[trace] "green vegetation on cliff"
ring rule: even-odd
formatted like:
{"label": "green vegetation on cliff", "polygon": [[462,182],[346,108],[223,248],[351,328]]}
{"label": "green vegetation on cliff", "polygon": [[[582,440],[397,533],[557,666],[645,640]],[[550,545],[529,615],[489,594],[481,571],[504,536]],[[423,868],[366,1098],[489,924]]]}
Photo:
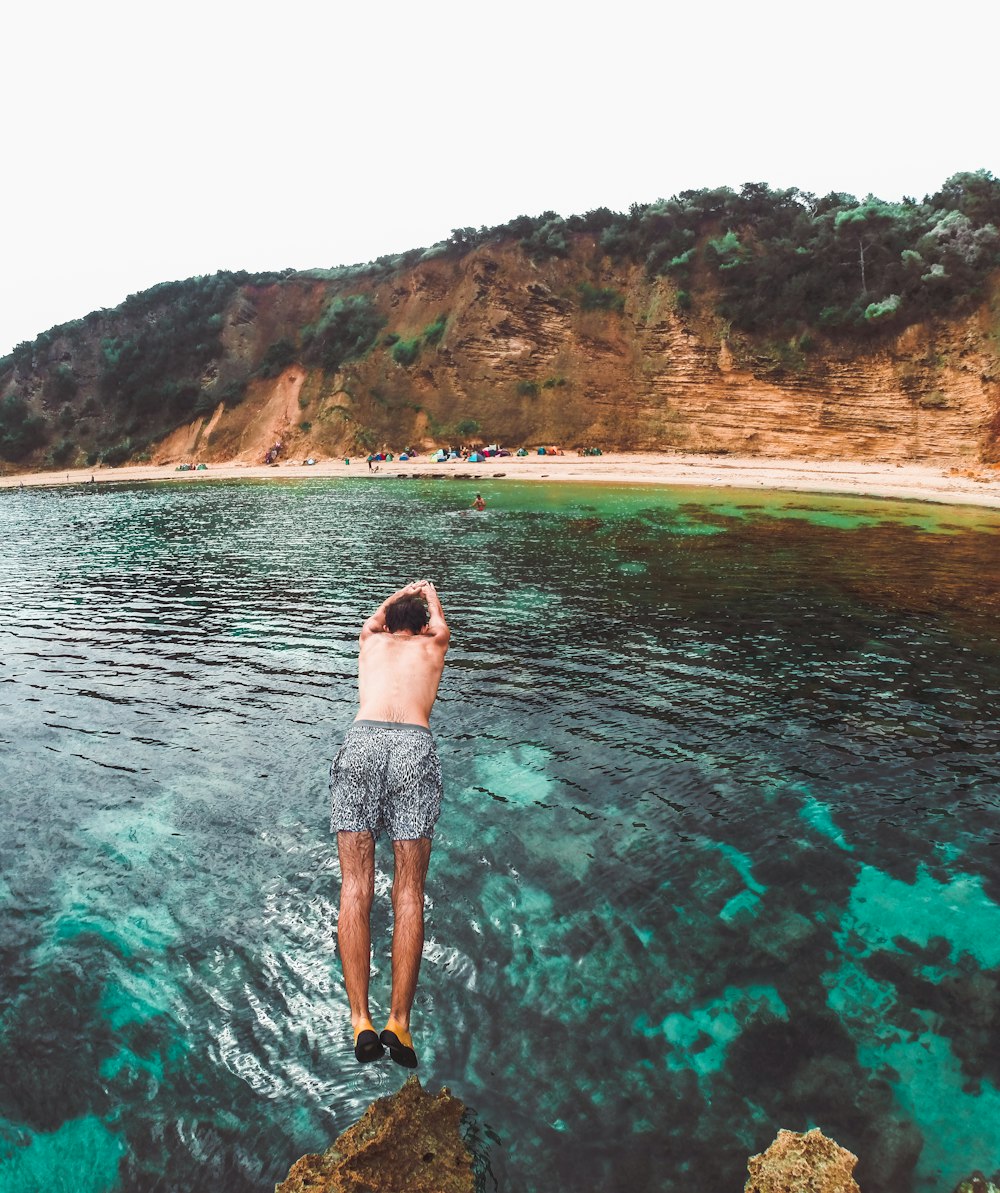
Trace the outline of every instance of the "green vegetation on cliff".
{"label": "green vegetation on cliff", "polygon": [[548,212],[534,220],[522,217],[498,228],[452,234],[457,250],[502,235],[517,236],[529,251],[564,243],[574,233],[590,233],[613,259],[642,263],[650,276],[670,275],[684,292],[709,284],[715,294],[718,313],[746,332],[772,336],[809,327],[852,334],[891,324],[896,329],[934,314],[947,314],[977,298],[989,274],[1000,262],[1000,181],[986,171],[954,175],[934,196],[891,204],[870,196],[862,200],[836,192],[820,198],[794,188],[775,192],[762,183],[747,183],[738,193],[728,188],[684,192],[670,199],[632,207],[625,216],[602,209],[560,220]]}
{"label": "green vegetation on cliff", "polygon": [[31,414],[31,410],[26,400],[13,392],[4,397],[0,403],[0,456],[11,461],[21,460],[33,450],[46,442],[48,434],[48,423],[43,417]]}
{"label": "green vegetation on cliff", "polygon": [[158,424],[166,430],[198,412],[204,369],[219,355],[222,313],[237,284],[232,274],[218,274],[213,277],[193,279],[187,282],[167,283],[127,299],[122,312],[140,321],[129,334],[106,337],[102,343],[104,367],[100,380],[101,394],[105,401],[118,407],[130,422],[153,428]]}
{"label": "green vegetation on cliff", "polygon": [[374,343],[385,321],[374,307],[368,295],[354,294],[343,297],[337,296],[329,302],[317,322],[304,328],[301,337],[303,359],[308,363],[318,364],[327,373],[336,373],[346,361],[363,355]]}

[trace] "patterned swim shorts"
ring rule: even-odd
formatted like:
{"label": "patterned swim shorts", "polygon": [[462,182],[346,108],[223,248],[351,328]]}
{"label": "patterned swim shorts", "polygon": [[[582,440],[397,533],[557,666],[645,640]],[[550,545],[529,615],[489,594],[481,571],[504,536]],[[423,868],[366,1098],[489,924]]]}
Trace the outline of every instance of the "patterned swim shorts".
{"label": "patterned swim shorts", "polygon": [[364,720],[356,720],[348,729],[342,746],[332,763],[330,771],[331,831],[370,832],[377,838],[384,831],[394,840],[431,839],[441,809],[442,787],[441,768],[430,729],[413,724]]}

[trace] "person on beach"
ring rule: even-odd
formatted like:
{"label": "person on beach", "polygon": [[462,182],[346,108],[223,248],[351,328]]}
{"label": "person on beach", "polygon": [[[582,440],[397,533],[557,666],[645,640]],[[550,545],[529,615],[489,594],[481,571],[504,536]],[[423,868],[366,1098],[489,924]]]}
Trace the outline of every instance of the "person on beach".
{"label": "person on beach", "polygon": [[[362,626],[359,643],[359,709],[330,770],[331,832],[336,832],[342,879],[337,935],[354,1036],[355,1057],[360,1064],[381,1058],[386,1047],[395,1062],[408,1068],[418,1067],[410,1029],[410,1014],[416,990],[424,937],[423,898],[434,828],[440,812],[442,793],[441,768],[429,726],[451,634],[436,590],[430,579],[408,584],[387,598]],[[373,900],[375,840],[384,830],[392,838],[394,856],[391,1002],[386,1028],[378,1035],[374,1030],[368,1002],[371,946],[370,915]]]}

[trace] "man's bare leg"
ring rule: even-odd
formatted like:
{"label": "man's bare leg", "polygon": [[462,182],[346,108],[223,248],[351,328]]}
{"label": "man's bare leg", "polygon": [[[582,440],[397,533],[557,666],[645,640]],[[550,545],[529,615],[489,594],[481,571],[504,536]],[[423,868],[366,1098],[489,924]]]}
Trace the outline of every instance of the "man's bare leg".
{"label": "man's bare leg", "polygon": [[374,839],[371,833],[339,831],[337,838],[342,878],[337,936],[346,990],[350,1005],[355,1043],[360,1032],[373,1029],[368,1001],[371,955],[370,916],[374,892]]}
{"label": "man's bare leg", "polygon": [[415,995],[421,960],[424,937],[423,899],[425,882],[431,849],[431,839],[396,840],[393,845],[395,865],[392,892],[394,919],[392,946],[392,982],[391,1009],[386,1031],[395,1035],[404,1050],[393,1049],[391,1041],[386,1041],[393,1059],[414,1068],[416,1062],[410,1031],[410,1014]]}

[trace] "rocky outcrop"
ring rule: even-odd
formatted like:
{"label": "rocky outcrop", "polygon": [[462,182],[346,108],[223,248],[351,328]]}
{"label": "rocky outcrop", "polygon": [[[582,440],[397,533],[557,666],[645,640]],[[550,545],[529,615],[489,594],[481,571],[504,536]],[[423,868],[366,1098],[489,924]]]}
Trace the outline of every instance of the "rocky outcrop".
{"label": "rocky outcrop", "polygon": [[424,1092],[417,1077],[412,1075],[396,1094],[375,1101],[356,1124],[345,1131],[325,1153],[305,1155],[294,1164],[285,1180],[276,1187],[276,1193],[474,1193],[473,1159],[460,1134],[460,1123],[465,1107],[444,1088],[436,1097]]}
{"label": "rocky outcrop", "polygon": [[860,1193],[852,1174],[858,1158],[828,1138],[817,1128],[803,1134],[780,1129],[775,1140],[763,1153],[751,1157],[748,1162],[749,1178],[746,1183],[744,1193]]}

